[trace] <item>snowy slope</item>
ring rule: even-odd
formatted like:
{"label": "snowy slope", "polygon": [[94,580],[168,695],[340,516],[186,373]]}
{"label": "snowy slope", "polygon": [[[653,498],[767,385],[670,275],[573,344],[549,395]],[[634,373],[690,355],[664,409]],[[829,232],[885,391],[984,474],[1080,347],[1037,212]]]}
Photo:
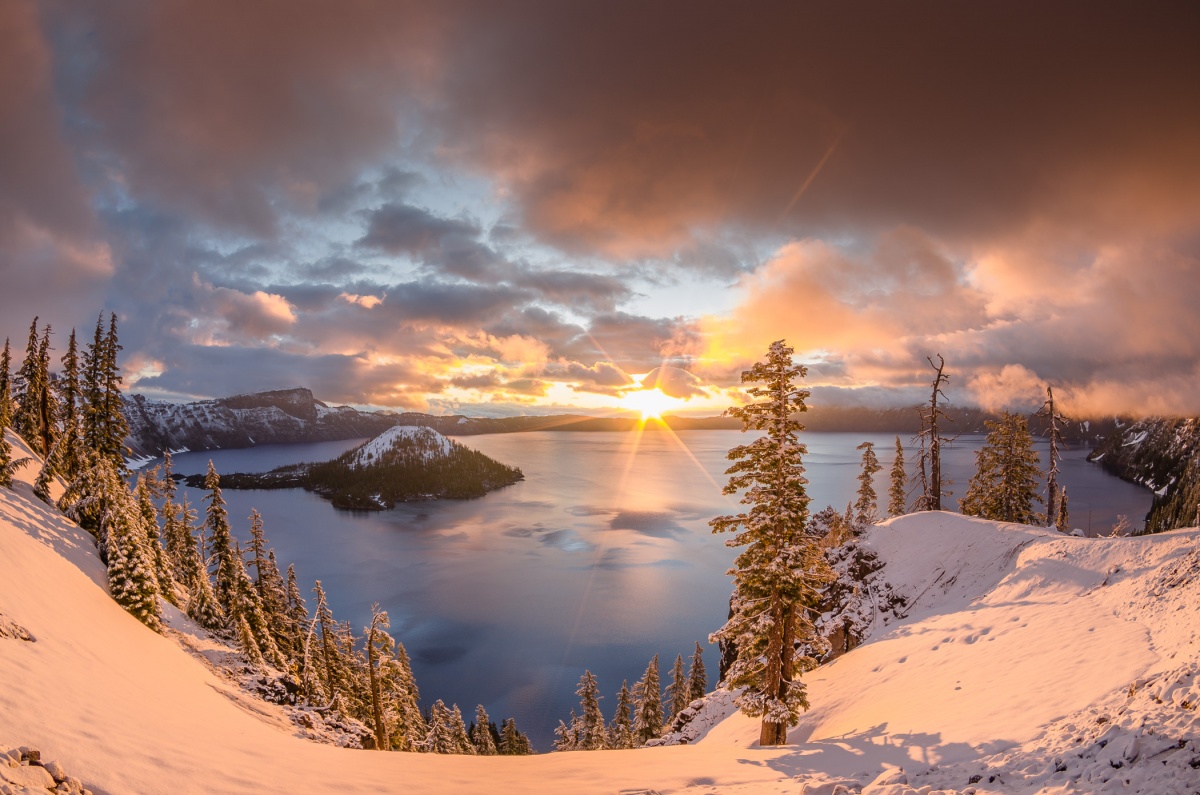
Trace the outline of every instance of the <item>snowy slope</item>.
{"label": "snowy slope", "polygon": [[425,463],[437,458],[451,455],[454,443],[441,434],[431,428],[416,426],[396,426],[386,430],[377,436],[347,454],[349,467],[357,469],[379,463],[387,459],[398,458],[406,462]]}
{"label": "snowy slope", "polygon": [[910,599],[907,615],[877,627],[868,642],[807,676],[813,708],[790,734],[791,746],[766,750],[755,747],[756,722],[736,715],[720,720],[694,745],[632,751],[560,753],[528,758],[475,758],[354,751],[302,741],[274,708],[254,701],[180,649],[172,639],[153,634],[114,604],[103,591],[104,573],[87,534],[36,501],[27,483],[0,492],[0,617],[29,631],[35,642],[0,636],[0,747],[36,745],[98,793],[356,793],[360,792],[765,793],[833,793],[836,784],[872,795],[903,795],[929,788],[962,793],[1200,792],[1200,768],[1199,676],[1200,533],[1186,530],[1146,538],[1078,539],[940,513],[903,517],[871,530],[865,540],[886,560],[885,579]]}

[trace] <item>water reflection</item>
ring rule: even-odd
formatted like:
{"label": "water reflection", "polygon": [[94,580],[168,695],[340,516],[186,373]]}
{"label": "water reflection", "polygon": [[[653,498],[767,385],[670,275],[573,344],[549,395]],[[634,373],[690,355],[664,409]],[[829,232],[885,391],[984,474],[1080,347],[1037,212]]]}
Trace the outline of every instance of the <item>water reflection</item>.
{"label": "water reflection", "polygon": [[[513,715],[541,749],[547,749],[553,727],[575,705],[574,687],[585,666],[598,676],[607,717],[622,679],[636,680],[653,654],[660,653],[666,670],[676,654],[689,655],[725,618],[731,583],[725,573],[735,553],[706,526],[710,517],[738,510],[737,499],[720,494],[728,449],[747,440],[737,432],[632,433],[541,433],[464,437],[463,442],[524,471],[526,480],[478,500],[410,503],[382,513],[345,513],[303,490],[224,492],[238,537],[246,538],[251,506],[262,512],[268,537],[282,564],[294,563],[302,583],[321,578],[336,616],[361,629],[375,600],[390,614],[395,635],[408,647],[426,703],[439,697],[468,711],[481,702],[493,716]],[[829,504],[842,508],[854,495],[861,441],[874,441],[884,467],[875,489],[883,496],[894,437],[888,434],[808,434],[806,464],[813,510]],[[1076,525],[1105,530],[1122,512],[1139,522],[1149,505],[1149,492],[1105,475],[1078,451],[1070,451],[1062,473]],[[356,444],[351,441],[178,455],[177,472],[202,473],[210,456],[220,471],[263,471],[287,462],[328,459]],[[946,465],[956,498],[965,491],[979,439],[962,439],[946,452]],[[717,672],[715,649],[706,647],[708,669]],[[203,493],[192,491],[188,497],[199,506]]]}

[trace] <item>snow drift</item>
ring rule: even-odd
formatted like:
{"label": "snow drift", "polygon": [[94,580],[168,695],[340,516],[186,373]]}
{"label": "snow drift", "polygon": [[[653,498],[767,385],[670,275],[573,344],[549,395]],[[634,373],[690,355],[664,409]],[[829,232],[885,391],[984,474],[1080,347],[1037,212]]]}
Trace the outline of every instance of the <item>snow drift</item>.
{"label": "snow drift", "polygon": [[781,748],[756,748],[757,724],[710,700],[693,744],[629,751],[559,753],[535,757],[452,757],[348,750],[305,741],[275,707],[256,700],[181,649],[177,637],[154,635],[106,595],[105,573],[89,536],[30,494],[35,471],[27,467],[14,490],[0,489],[0,628],[0,721],[0,747],[37,746],[98,794],[218,792],[228,793],[487,792],[832,793],[838,791],[891,795],[934,790],[964,793],[1200,793],[1200,620],[1200,533],[1185,530],[1144,538],[1084,539],[942,513],[902,517],[872,528],[863,539],[886,564],[880,575],[907,604],[897,617],[878,616],[867,642],[806,677],[813,706]]}

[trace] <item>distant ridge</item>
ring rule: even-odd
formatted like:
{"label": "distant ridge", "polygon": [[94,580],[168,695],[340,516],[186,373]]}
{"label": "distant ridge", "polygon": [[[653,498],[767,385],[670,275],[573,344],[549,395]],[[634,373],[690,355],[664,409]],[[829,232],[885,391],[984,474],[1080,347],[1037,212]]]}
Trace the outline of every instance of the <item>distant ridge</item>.
{"label": "distant ridge", "polygon": [[[459,415],[432,415],[416,412],[362,411],[346,406],[332,406],[315,398],[310,389],[299,387],[186,403],[155,402],[136,394],[125,400],[123,409],[131,431],[126,443],[134,457],[159,456],[163,450],[194,450],[244,448],[264,444],[295,443],[374,437],[393,426],[424,426],[449,436],[540,431],[619,432],[636,430],[641,422],[633,417],[598,417],[570,414],[482,418]],[[916,407],[878,408],[819,406],[811,408],[802,419],[809,431],[895,433],[906,439],[920,430]],[[721,416],[700,418],[668,416],[661,422],[653,421],[645,424],[646,431],[737,430],[742,426],[737,419]],[[1074,421],[1066,431],[1067,442],[1091,446],[1120,426],[1114,419]],[[984,422],[998,415],[975,408],[950,406],[950,433],[985,433]],[[1044,431],[1036,417],[1029,425],[1036,436]]]}

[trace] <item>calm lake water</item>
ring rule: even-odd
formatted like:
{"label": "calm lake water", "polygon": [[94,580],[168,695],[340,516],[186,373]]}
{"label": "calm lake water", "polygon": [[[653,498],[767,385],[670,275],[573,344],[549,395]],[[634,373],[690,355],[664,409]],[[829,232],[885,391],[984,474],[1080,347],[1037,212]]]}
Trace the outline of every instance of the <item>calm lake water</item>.
{"label": "calm lake water", "polygon": [[[374,601],[390,613],[393,634],[408,648],[424,703],[457,703],[468,718],[480,702],[495,720],[511,715],[541,751],[549,750],[553,728],[576,704],[575,685],[586,667],[599,678],[606,718],[610,718],[622,680],[637,681],[651,656],[659,653],[664,687],[677,653],[687,661],[699,640],[712,681],[718,669],[717,649],[705,640],[725,619],[731,582],[725,573],[735,554],[706,525],[713,516],[737,511],[736,499],[721,495],[728,449],[747,440],[737,431],[694,431],[671,434],[544,432],[464,437],[458,440],[524,472],[525,481],[475,500],[410,503],[382,513],[343,512],[303,490],[224,492],[236,536],[247,539],[251,507],[259,511],[282,568],[293,562],[305,591],[321,579],[336,617],[362,630]],[[873,441],[883,466],[875,488],[885,502],[895,435],[839,433],[804,433],[812,511],[830,504],[843,509],[856,491],[860,442]],[[1062,473],[1074,526],[1105,533],[1122,513],[1139,528],[1152,499],[1149,491],[1116,479],[1084,460],[1087,450],[1068,450]],[[174,458],[177,473],[202,473],[211,457],[219,472],[265,471],[285,463],[326,460],[362,440],[180,454]],[[962,436],[944,455],[955,507],[965,490],[982,436]],[[203,515],[202,491],[186,490]]]}

